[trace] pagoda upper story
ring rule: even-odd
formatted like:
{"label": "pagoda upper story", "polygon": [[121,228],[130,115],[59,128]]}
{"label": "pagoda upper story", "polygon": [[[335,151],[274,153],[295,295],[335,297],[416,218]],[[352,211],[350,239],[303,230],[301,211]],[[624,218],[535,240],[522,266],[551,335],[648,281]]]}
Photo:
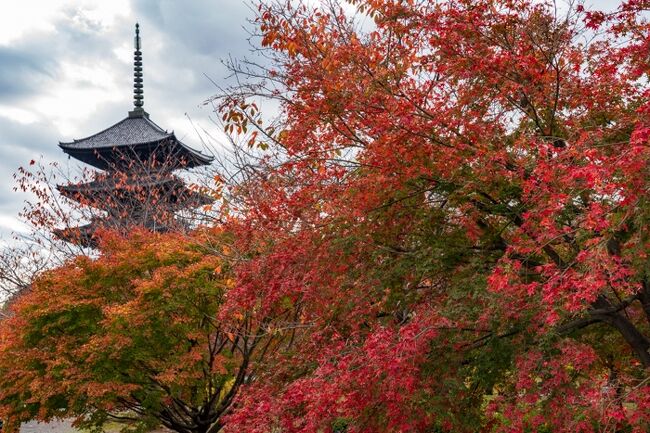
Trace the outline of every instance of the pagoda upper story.
{"label": "pagoda upper story", "polygon": [[60,142],[59,146],[70,156],[102,170],[124,170],[124,162],[131,163],[135,157],[142,162],[169,162],[173,160],[176,166],[169,168],[189,168],[209,164],[213,158],[198,151],[192,149],[177,139],[173,132],[168,132],[150,120],[149,115],[144,109],[143,73],[142,62],[141,41],[139,31],[139,24],[136,25],[134,60],[134,109],[128,113],[126,118],[96,134],[80,139],[76,139],[71,142]]}
{"label": "pagoda upper story", "polygon": [[80,227],[57,230],[55,234],[60,238],[70,242],[92,247],[96,246],[95,232],[100,228],[124,229],[134,226],[142,226],[155,231],[167,231],[180,227],[174,214],[181,210],[207,204],[213,201],[210,197],[187,188],[182,180],[171,172],[180,169],[186,169],[210,164],[213,158],[189,147],[176,138],[173,132],[168,132],[153,122],[143,107],[144,101],[141,42],[138,23],[136,25],[134,60],[134,108],[126,118],[99,132],[85,138],[59,143],[63,151],[72,157],[99,169],[90,182],[76,184],[58,185],[59,192],[68,198],[86,206],[104,211],[102,216],[93,216],[91,223]]}
{"label": "pagoda upper story", "polygon": [[203,154],[189,147],[177,139],[173,132],[167,132],[150,120],[149,115],[143,110],[138,111],[134,110],[124,119],[104,130],[88,137],[67,142],[60,142],[59,145],[63,151],[72,157],[102,170],[123,170],[127,168],[123,165],[133,162],[134,157],[141,162],[175,164],[169,169],[190,168],[209,164],[213,158]]}

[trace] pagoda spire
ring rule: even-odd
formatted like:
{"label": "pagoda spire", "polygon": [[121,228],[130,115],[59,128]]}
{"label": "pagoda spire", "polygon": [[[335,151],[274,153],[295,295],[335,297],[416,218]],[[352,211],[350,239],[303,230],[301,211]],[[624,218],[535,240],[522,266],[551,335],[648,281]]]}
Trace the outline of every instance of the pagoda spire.
{"label": "pagoda spire", "polygon": [[139,23],[136,23],[135,27],[134,50],[134,111],[136,113],[144,113],[143,104],[144,106],[143,83],[143,77],[141,43],[139,28]]}

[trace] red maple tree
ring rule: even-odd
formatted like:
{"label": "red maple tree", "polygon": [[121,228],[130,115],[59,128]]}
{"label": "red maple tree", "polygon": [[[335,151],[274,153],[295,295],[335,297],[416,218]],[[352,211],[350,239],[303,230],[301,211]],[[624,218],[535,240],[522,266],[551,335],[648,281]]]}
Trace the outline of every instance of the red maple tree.
{"label": "red maple tree", "polygon": [[[402,0],[354,0],[354,15],[334,1],[315,6],[293,1],[262,2],[256,22],[267,62],[231,65],[242,79],[234,90],[217,97],[227,131],[244,146],[259,148],[260,156],[249,165],[249,177],[231,190],[232,226],[242,249],[254,249],[256,254],[238,268],[237,302],[269,309],[289,302],[300,310],[300,349],[281,355],[245,393],[230,420],[231,431],[347,432],[466,431],[600,431],[627,428],[645,432],[650,418],[648,371],[650,364],[650,283],[647,272],[648,229],[648,24],[644,16],[646,1],[628,1],[611,13],[585,10],[582,5],[522,0],[412,1]],[[257,107],[264,99],[278,102],[282,111],[279,120],[267,126]]]}

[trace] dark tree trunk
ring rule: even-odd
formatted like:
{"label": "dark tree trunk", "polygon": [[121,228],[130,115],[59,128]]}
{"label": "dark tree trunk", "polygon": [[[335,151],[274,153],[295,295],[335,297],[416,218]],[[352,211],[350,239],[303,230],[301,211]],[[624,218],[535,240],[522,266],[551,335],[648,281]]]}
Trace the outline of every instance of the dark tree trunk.
{"label": "dark tree trunk", "polygon": [[618,311],[615,310],[612,305],[604,296],[600,296],[594,303],[595,310],[592,313],[592,317],[596,318],[609,325],[617,329],[622,336],[635,352],[639,360],[645,368],[650,368],[650,340],[640,332],[633,323]]}
{"label": "dark tree trunk", "polygon": [[645,278],[642,283],[642,287],[638,295],[640,301],[647,320],[650,325],[650,284]]}

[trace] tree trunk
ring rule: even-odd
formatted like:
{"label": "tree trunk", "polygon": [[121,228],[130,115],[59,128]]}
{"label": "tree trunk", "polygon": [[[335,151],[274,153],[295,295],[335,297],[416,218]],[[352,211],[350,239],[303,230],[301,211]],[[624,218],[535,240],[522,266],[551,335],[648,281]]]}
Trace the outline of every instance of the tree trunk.
{"label": "tree trunk", "polygon": [[[650,368],[650,340],[639,331],[634,324],[618,311],[604,312],[592,313],[592,317],[599,319],[617,329],[626,341],[632,348],[635,352],[639,360],[645,368]],[[594,302],[594,306],[598,309],[603,310],[612,309],[611,303],[602,295]]]}

